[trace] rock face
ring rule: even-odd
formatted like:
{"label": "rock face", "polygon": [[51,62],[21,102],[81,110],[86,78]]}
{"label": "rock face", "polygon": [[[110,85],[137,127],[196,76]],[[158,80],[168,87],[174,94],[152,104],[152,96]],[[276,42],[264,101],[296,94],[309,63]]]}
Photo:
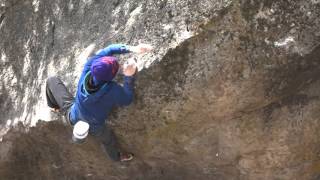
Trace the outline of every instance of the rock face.
{"label": "rock face", "polygon": [[[58,121],[39,124],[26,132],[22,127],[11,130],[3,139],[0,149],[0,176],[6,179],[227,179],[306,179],[315,180],[320,178],[319,136],[320,92],[320,2],[316,0],[305,1],[299,0],[273,1],[231,0],[147,1],[114,0],[106,2],[97,0],[65,1],[8,1],[0,1],[0,48],[1,54],[0,75],[2,80],[0,98],[2,103],[0,107],[2,130],[21,120],[28,125],[39,118],[45,107],[43,95],[45,80],[49,75],[58,74],[63,78],[73,92],[82,61],[90,51],[115,42],[136,44],[140,41],[152,44],[157,48],[149,55],[139,57],[140,71],[137,77],[135,103],[126,109],[116,109],[108,120],[118,136],[122,146],[136,154],[136,160],[129,164],[112,163],[106,158],[97,144],[91,138],[83,145],[75,145],[69,142],[71,131]],[[59,116],[50,118],[59,120]]]}

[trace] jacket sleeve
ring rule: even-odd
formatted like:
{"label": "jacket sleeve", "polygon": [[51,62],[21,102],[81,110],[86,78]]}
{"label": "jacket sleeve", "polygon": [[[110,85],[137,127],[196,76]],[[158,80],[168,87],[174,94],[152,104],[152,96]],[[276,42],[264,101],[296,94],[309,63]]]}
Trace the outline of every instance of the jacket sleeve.
{"label": "jacket sleeve", "polygon": [[103,49],[99,50],[96,54],[98,56],[111,56],[115,54],[120,54],[129,53],[130,51],[128,46],[123,44],[113,44],[111,45],[110,45]]}
{"label": "jacket sleeve", "polygon": [[135,80],[133,76],[124,76],[124,82],[123,86],[120,86],[119,84],[119,88],[115,97],[115,101],[117,106],[127,106],[131,104],[133,100],[134,92],[134,80]]}

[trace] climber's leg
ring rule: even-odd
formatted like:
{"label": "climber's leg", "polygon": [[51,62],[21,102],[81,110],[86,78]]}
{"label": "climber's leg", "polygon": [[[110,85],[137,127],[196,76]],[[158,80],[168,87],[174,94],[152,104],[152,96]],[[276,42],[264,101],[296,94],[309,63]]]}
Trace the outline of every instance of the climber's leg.
{"label": "climber's leg", "polygon": [[115,161],[119,161],[120,159],[120,155],[119,151],[117,147],[117,141],[113,131],[108,127],[106,126],[104,126],[100,128],[102,129],[97,130],[97,132],[91,133],[97,140],[101,144],[103,148],[111,159]]}
{"label": "climber's leg", "polygon": [[48,106],[55,109],[59,109],[64,115],[67,115],[68,109],[71,107],[74,100],[74,98],[71,94],[67,89],[61,80],[57,77],[51,77],[47,79],[46,88],[46,94],[47,102]]}
{"label": "climber's leg", "polygon": [[114,133],[111,128],[107,126],[103,126],[102,128],[95,133],[91,133],[98,141],[101,145],[103,149],[113,161],[118,161],[122,162],[129,161],[133,159],[133,155],[132,153],[122,152],[119,150],[117,141],[116,137]]}
{"label": "climber's leg", "polygon": [[101,145],[103,149],[113,161],[118,161],[122,162],[129,161],[133,159],[133,154],[131,153],[120,152],[117,142],[116,137],[114,133],[109,127],[105,126],[101,128],[101,129],[94,133],[91,133],[100,144],[101,142]]}

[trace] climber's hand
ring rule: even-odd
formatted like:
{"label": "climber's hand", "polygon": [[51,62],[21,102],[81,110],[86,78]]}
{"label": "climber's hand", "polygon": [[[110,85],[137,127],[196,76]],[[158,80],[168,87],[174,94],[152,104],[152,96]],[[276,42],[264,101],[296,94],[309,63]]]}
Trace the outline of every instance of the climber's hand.
{"label": "climber's hand", "polygon": [[133,76],[135,73],[137,68],[135,60],[132,58],[130,59],[124,64],[123,69],[123,74],[126,76]]}
{"label": "climber's hand", "polygon": [[141,54],[149,52],[154,49],[153,48],[151,45],[147,44],[140,44],[137,46],[130,46],[129,49],[131,52],[137,53]]}

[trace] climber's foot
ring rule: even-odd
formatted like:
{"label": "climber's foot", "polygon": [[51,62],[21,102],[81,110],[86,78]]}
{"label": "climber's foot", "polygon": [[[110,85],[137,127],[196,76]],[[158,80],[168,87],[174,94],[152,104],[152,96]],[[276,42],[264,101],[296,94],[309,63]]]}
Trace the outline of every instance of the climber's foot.
{"label": "climber's foot", "polygon": [[127,162],[132,160],[134,156],[132,153],[122,153],[124,152],[120,153],[120,162]]}

